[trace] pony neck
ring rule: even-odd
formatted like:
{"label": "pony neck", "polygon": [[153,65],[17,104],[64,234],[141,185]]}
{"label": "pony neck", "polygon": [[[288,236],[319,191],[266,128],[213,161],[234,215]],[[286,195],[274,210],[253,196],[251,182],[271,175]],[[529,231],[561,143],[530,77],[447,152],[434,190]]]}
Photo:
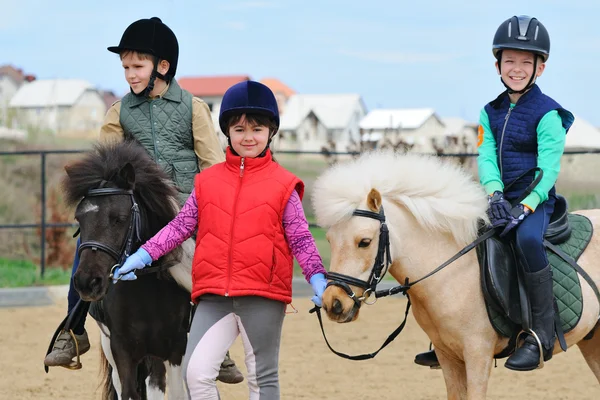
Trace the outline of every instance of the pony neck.
{"label": "pony neck", "polygon": [[[407,277],[412,283],[425,276],[458,252],[463,246],[457,243],[450,233],[429,230],[422,226],[407,209],[401,206],[396,206],[386,208],[390,229],[390,240],[393,262],[389,270],[390,274],[400,283],[404,283]],[[452,263],[442,270],[412,287],[408,292],[413,301],[429,302],[437,298],[447,301],[452,291],[456,291],[458,286],[450,284],[456,280],[464,280],[465,284],[473,284],[477,289],[479,272],[477,268],[473,269],[473,263],[477,263],[475,253],[471,252]]]}

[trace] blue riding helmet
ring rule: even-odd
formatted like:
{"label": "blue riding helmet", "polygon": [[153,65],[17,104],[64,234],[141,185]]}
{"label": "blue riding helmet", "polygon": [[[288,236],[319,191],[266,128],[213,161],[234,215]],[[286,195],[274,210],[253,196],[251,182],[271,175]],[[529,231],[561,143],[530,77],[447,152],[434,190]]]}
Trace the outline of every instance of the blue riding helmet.
{"label": "blue riding helmet", "polygon": [[221,105],[219,119],[219,124],[222,132],[227,136],[227,128],[226,124],[231,116],[249,113],[264,115],[273,119],[276,125],[276,133],[279,127],[280,122],[278,106],[273,92],[264,84],[254,81],[244,81],[230,87],[224,95]]}

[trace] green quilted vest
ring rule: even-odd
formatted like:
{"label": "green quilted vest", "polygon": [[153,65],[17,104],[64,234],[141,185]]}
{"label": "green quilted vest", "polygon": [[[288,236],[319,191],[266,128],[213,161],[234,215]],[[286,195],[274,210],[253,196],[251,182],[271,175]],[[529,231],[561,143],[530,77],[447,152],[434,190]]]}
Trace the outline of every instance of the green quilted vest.
{"label": "green quilted vest", "polygon": [[194,149],[194,144],[192,130],[192,95],[188,92],[181,89],[175,80],[172,80],[164,96],[156,99],[141,98],[129,93],[124,96],[121,102],[120,123],[124,131],[125,140],[138,140],[154,159],[172,179],[178,189],[180,203],[183,204],[193,189],[194,177],[199,171],[197,158]]}

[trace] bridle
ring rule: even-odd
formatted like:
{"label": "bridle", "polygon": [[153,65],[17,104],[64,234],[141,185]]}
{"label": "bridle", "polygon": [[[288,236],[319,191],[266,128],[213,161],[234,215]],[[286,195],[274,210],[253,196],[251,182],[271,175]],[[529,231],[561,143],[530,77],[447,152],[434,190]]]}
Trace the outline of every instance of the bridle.
{"label": "bridle", "polygon": [[[116,188],[102,188],[90,189],[82,200],[91,197],[111,196],[120,195],[126,195],[130,197],[132,203],[131,212],[131,216],[127,234],[120,250],[116,250],[110,246],[100,242],[91,240],[85,242],[81,242],[78,248],[78,254],[80,257],[84,249],[90,249],[94,252],[100,250],[110,255],[117,262],[111,269],[111,277],[115,268],[119,267],[131,253],[134,244],[141,242],[140,234],[141,230],[141,224],[140,211],[132,190]],[[74,236],[81,232],[78,230]]]}
{"label": "bridle", "polygon": [[[379,221],[380,225],[378,249],[374,264],[371,270],[368,280],[364,281],[351,276],[334,272],[327,273],[328,282],[326,287],[335,286],[342,288],[354,302],[355,308],[360,308],[362,302],[369,305],[374,304],[379,296],[377,296],[376,288],[386,274],[391,261],[389,235],[389,231],[387,227],[383,206],[382,205],[378,213],[366,210],[355,209],[352,216],[359,216],[374,219]],[[357,296],[355,292],[351,289],[350,285],[364,289],[362,296]],[[368,301],[372,294],[374,294],[374,300]]]}

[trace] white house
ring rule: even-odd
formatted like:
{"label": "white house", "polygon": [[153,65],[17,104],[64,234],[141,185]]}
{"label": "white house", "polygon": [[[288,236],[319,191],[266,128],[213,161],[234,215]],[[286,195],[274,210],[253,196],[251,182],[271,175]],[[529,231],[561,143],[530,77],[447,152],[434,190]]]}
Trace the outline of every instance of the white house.
{"label": "white house", "polygon": [[31,75],[25,75],[22,70],[9,65],[0,66],[0,126],[11,126],[9,119],[8,110],[9,103],[11,99],[16,93],[21,85],[25,82],[29,82],[35,79],[35,77]]}
{"label": "white house", "polygon": [[22,85],[10,101],[9,108],[15,112],[17,121],[20,127],[42,129],[46,129],[60,135],[65,135],[98,132],[107,110],[102,96],[89,82],[77,79],[41,79]]}
{"label": "white house", "polygon": [[281,121],[279,133],[276,137],[273,144],[276,149],[285,150],[319,151],[325,148],[331,151],[346,151],[356,149],[360,141],[360,130],[359,123],[366,113],[366,108],[360,95],[356,94],[294,94],[288,100],[285,107],[285,112],[281,117]]}
{"label": "white house", "polygon": [[382,109],[374,110],[364,117],[360,123],[361,140],[363,147],[372,148],[383,148],[388,147],[405,149],[421,153],[436,153],[436,146],[444,140],[446,128],[443,122],[431,108],[417,109]]}
{"label": "white house", "polygon": [[575,116],[575,120],[572,126],[566,136],[565,150],[579,151],[600,149],[600,130],[578,116]]}
{"label": "white house", "polygon": [[469,122],[459,117],[447,117],[441,119],[445,127],[444,136],[444,140],[442,144],[445,153],[473,153],[477,152],[477,124]]}

